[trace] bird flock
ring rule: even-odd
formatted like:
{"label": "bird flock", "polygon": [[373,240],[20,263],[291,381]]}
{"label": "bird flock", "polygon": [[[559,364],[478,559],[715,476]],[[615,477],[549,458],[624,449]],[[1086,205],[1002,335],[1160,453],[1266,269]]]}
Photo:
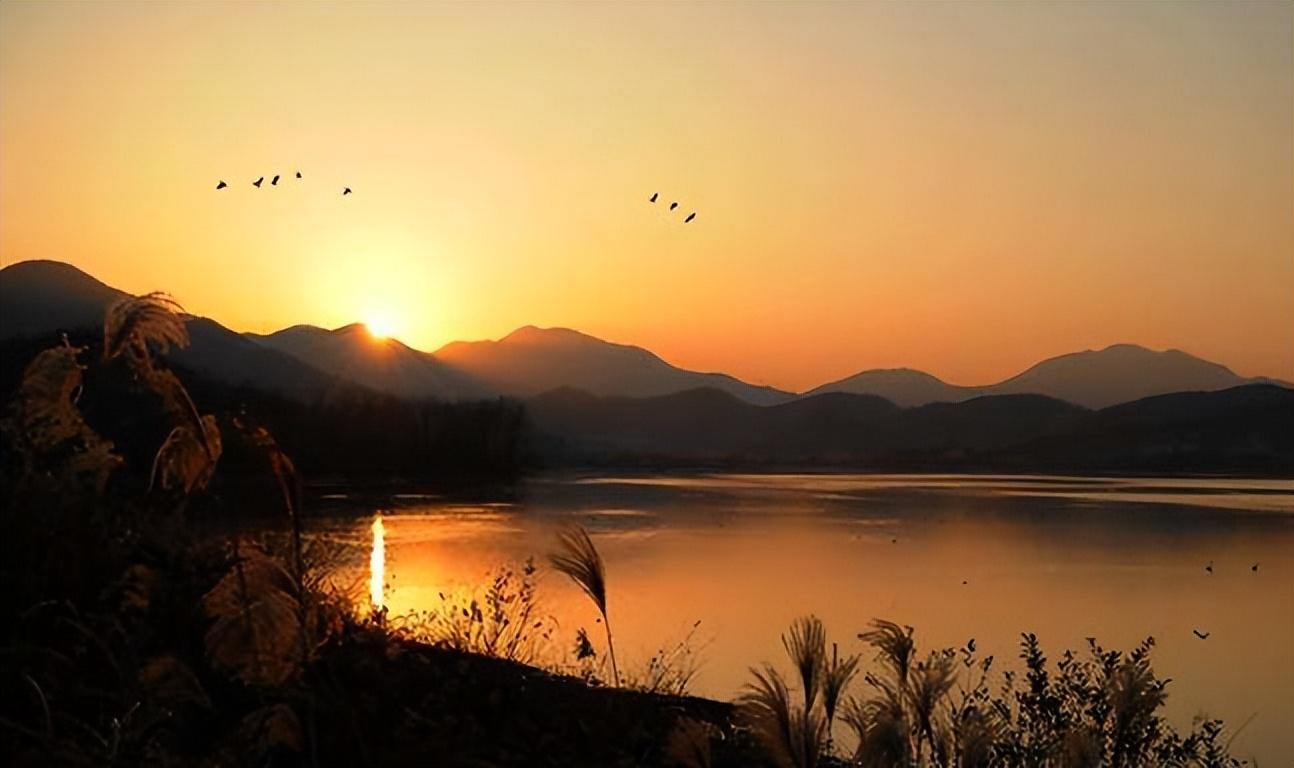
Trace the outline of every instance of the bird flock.
{"label": "bird flock", "polygon": [[[265,176],[260,176],[250,184],[260,190],[265,180]],[[270,186],[277,186],[282,174],[274,174],[270,181]],[[215,188],[217,190],[221,190],[230,186],[223,180],[219,180]],[[352,189],[345,186],[341,194],[344,196],[352,193]],[[304,177],[299,170],[295,172],[295,179],[300,180]]]}
{"label": "bird flock", "polygon": [[[689,223],[696,217],[697,213],[693,211],[684,219],[683,223]],[[654,204],[658,201],[659,193],[654,192],[649,199],[649,202]],[[670,203],[669,210],[671,212],[678,208],[679,203],[676,201]]]}

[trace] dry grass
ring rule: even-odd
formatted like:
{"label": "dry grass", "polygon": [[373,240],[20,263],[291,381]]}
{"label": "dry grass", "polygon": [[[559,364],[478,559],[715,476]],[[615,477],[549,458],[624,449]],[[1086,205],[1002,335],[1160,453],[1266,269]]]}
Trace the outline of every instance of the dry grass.
{"label": "dry grass", "polygon": [[559,550],[549,556],[550,564],[558,571],[566,575],[580,587],[592,600],[602,615],[615,687],[620,687],[620,679],[607,607],[606,579],[604,563],[586,530],[580,525],[560,533],[558,538]]}

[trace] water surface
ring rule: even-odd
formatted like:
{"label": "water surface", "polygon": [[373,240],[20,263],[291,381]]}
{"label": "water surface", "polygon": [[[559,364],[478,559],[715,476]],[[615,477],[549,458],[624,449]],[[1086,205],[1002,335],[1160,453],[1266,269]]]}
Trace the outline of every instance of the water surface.
{"label": "water surface", "polygon": [[[1020,632],[1036,632],[1051,656],[1095,636],[1107,647],[1129,649],[1150,634],[1158,641],[1153,660],[1160,677],[1172,677],[1167,713],[1180,728],[1200,714],[1224,718],[1232,728],[1248,721],[1233,745],[1238,755],[1277,765],[1294,754],[1294,480],[856,475],[721,475],[546,477],[527,482],[509,502],[467,503],[418,494],[377,497],[339,493],[320,500],[332,530],[366,542],[372,511],[385,510],[388,608],[394,613],[437,608],[440,594],[479,586],[496,568],[534,556],[541,565],[558,529],[575,521],[588,527],[607,564],[610,610],[622,667],[642,666],[655,651],[682,638],[699,619],[703,664],[692,691],[720,699],[731,699],[747,680],[748,667],[766,659],[785,667],[779,636],[794,617],[815,612],[844,652],[867,652],[857,635],[873,616],[915,626],[920,647],[976,645],[1014,668]],[[541,568],[540,596],[561,625],[561,644],[569,643],[580,625],[602,641],[590,603],[571,584]]]}

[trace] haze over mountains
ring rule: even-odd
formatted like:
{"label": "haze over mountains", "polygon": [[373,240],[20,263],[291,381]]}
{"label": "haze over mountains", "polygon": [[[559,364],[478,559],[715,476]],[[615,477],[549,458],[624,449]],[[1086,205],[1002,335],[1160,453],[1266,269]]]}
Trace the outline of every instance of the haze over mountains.
{"label": "haze over mountains", "polygon": [[[474,399],[504,395],[527,399],[564,387],[607,398],[654,398],[702,388],[715,389],[752,406],[778,406],[806,396],[836,393],[876,396],[903,408],[964,401],[988,395],[1038,394],[1093,409],[1151,396],[1182,391],[1212,391],[1271,380],[1242,378],[1223,366],[1175,350],[1159,352],[1128,344],[1050,358],[1003,382],[979,387],[954,386],[926,373],[908,369],[866,371],[800,395],[746,383],[725,374],[690,371],[675,367],[644,348],[606,342],[571,329],[524,327],[497,341],[453,342],[432,353],[415,350],[394,339],[375,339],[358,323],[331,331],[303,324],[265,335],[236,333],[211,320],[195,317],[190,321],[191,347],[175,355],[177,362],[228,383],[292,393],[322,391],[344,382],[407,398]],[[58,329],[98,326],[108,305],[125,294],[62,262],[29,260],[0,269],[0,339],[51,334]]]}

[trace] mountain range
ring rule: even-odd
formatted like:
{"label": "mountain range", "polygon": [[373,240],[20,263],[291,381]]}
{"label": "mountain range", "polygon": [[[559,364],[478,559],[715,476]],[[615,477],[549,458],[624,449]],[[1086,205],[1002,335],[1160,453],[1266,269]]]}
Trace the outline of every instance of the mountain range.
{"label": "mountain range", "polygon": [[[189,319],[191,347],[173,354],[176,362],[222,382],[305,396],[350,384],[405,398],[463,400],[508,396],[529,400],[560,389],[577,390],[595,398],[658,398],[700,389],[716,390],[743,404],[776,408],[833,393],[872,396],[904,409],[1002,395],[1041,395],[1092,410],[1173,392],[1222,390],[1247,384],[1284,382],[1241,377],[1225,367],[1177,350],[1155,351],[1127,343],[1049,358],[1002,382],[981,386],[957,386],[912,369],[868,370],[799,394],[744,382],[726,374],[691,371],[676,367],[642,347],[607,342],[571,329],[524,327],[496,341],[453,342],[431,353],[413,349],[395,339],[376,339],[358,323],[331,330],[300,324],[269,334],[239,334],[206,317]],[[109,304],[126,295],[70,265],[54,261],[26,261],[0,269],[0,339],[52,335],[56,330],[98,326]]]}
{"label": "mountain range", "polygon": [[876,396],[834,392],[810,395],[776,406],[757,407],[715,390],[695,390],[654,398],[600,398],[571,389],[555,390],[527,401],[526,407],[538,439],[537,454],[553,466],[721,466],[840,467],[906,471],[1252,473],[1287,475],[1294,470],[1294,390],[1267,384],[1251,384],[1221,391],[1171,393],[1095,410],[1040,395],[988,395],[961,402],[903,408]]}

